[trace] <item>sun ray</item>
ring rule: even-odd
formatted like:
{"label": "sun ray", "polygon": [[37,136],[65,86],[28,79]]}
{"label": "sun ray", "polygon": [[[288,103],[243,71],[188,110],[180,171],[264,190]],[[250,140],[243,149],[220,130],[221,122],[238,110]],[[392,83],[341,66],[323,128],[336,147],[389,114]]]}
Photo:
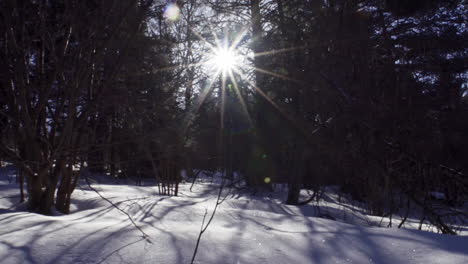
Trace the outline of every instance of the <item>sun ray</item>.
{"label": "sun ray", "polygon": [[[284,118],[298,131],[303,134],[305,138],[309,141],[310,134],[311,135],[316,133],[315,129],[311,134],[311,132],[307,131],[304,127],[299,125],[299,122],[290,115],[283,109],[277,104],[260,88],[251,80],[249,79],[245,79],[249,85],[251,85],[257,93],[261,95],[264,99],[274,107],[278,112]],[[234,70],[243,78],[245,78],[241,76],[245,76],[243,73],[235,69]]]}
{"label": "sun ray", "polygon": [[196,114],[205,101],[208,96],[212,91],[214,86],[214,84],[217,80],[217,79],[221,72],[219,69],[214,75],[214,78],[211,79],[208,86],[203,89],[200,97],[198,101],[192,110],[188,111],[185,123],[184,130],[183,128],[184,133],[185,135],[185,133],[192,122],[195,116],[195,112]]}
{"label": "sun ray", "polygon": [[[260,88],[259,88],[252,80],[244,78],[250,86],[254,88],[255,91],[259,94],[269,103],[285,118],[290,121],[294,123],[295,123],[293,119],[280,107]],[[245,76],[243,73],[235,69],[236,72],[241,76]]]}
{"label": "sun ray", "polygon": [[309,46],[297,46],[299,47],[294,47],[279,49],[267,51],[262,52],[258,52],[253,55],[254,57],[258,57],[270,55],[273,55],[281,53],[293,51],[307,48]]}
{"label": "sun ray", "polygon": [[200,66],[205,65],[209,62],[209,60],[205,60],[205,61],[194,63],[184,64],[184,63],[176,65],[164,67],[153,70],[154,72],[169,71],[178,69],[183,68],[188,68]]}
{"label": "sun ray", "polygon": [[235,38],[231,45],[232,49],[234,49],[238,47],[238,45],[246,35],[249,31],[249,27],[245,26],[241,31]]}
{"label": "sun ray", "polygon": [[221,42],[217,35],[216,35],[214,31],[211,27],[210,25],[210,31],[212,35],[216,45],[216,47],[220,47],[221,46]]}
{"label": "sun ray", "polygon": [[211,51],[214,51],[216,49],[215,46],[214,46],[200,34],[197,32],[193,30],[191,30],[196,36],[206,44]]}
{"label": "sun ray", "polygon": [[282,113],[283,112],[277,104],[261,89],[251,80],[247,78],[246,77],[242,72],[236,69],[233,70],[238,74],[244,79],[245,79],[250,86],[253,87],[256,92],[257,92],[274,107],[280,112]]}
{"label": "sun ray", "polygon": [[232,70],[231,69],[228,73],[231,81],[232,81],[234,89],[235,92],[240,102],[241,106],[245,113],[247,117],[249,124],[249,125],[253,126],[253,122],[244,100],[240,92],[237,82],[235,78]]}
{"label": "sun ray", "polygon": [[288,76],[277,73],[263,69],[258,67],[250,66],[250,68],[256,71],[273,76],[273,77],[277,77],[284,80],[288,80],[294,82],[303,84],[302,83],[302,82],[298,80],[288,77]]}
{"label": "sun ray", "polygon": [[225,112],[226,94],[226,88],[225,90],[226,82],[226,76],[225,74],[221,74],[221,79],[222,81],[220,89],[221,89],[221,107],[220,111],[221,115],[221,121],[220,119],[221,125],[221,131],[225,130],[224,129],[224,118]]}
{"label": "sun ray", "polygon": [[[192,30],[192,31],[208,48],[211,52],[204,61],[198,63],[174,66],[165,69],[172,69],[180,67],[191,67],[207,65],[209,70],[215,71],[214,75],[211,79],[210,84],[204,89],[198,102],[191,112],[191,119],[199,109],[208,96],[213,90],[216,82],[219,80],[219,91],[218,95],[220,110],[220,129],[224,130],[225,126],[227,91],[226,92],[228,78],[232,85],[235,93],[239,100],[241,106],[247,117],[249,124],[253,126],[253,121],[240,91],[238,83],[235,74],[246,80],[247,84],[277,110],[283,117],[291,122],[295,123],[293,119],[259,87],[252,81],[252,72],[255,71],[281,79],[299,83],[303,83],[286,75],[246,64],[247,59],[246,55],[240,55],[242,48],[250,45],[256,40],[252,38],[245,44],[239,45],[249,31],[249,27],[244,27],[239,33],[235,35],[231,43],[228,39],[228,32],[226,32],[222,38],[218,37],[214,30],[209,30],[212,36],[211,43],[202,35]],[[296,50],[305,48],[304,46],[294,47],[255,53],[253,57],[267,56]],[[254,70],[244,74],[241,68]],[[187,128],[190,123],[190,119],[187,126]],[[241,58],[245,56],[245,59]]]}

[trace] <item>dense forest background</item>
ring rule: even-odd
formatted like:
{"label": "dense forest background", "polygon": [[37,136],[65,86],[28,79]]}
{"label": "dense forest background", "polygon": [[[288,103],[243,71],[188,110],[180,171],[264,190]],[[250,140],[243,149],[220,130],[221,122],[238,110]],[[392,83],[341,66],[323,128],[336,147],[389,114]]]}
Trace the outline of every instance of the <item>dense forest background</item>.
{"label": "dense forest background", "polygon": [[[265,0],[235,1],[79,0],[61,1],[5,0],[0,3],[0,159],[14,164],[19,170],[22,197],[32,211],[49,214],[53,205],[61,212],[68,213],[72,193],[84,171],[106,173],[111,177],[157,178],[159,194],[177,195],[182,169],[193,180],[199,171],[222,171],[231,186],[240,186],[243,181],[252,190],[268,190],[274,183],[286,183],[289,187],[286,203],[296,205],[306,202],[299,199],[300,188],[308,188],[319,194],[321,186],[338,185],[356,199],[366,202],[373,215],[387,215],[412,203],[423,209],[428,219],[446,233],[454,233],[443,221],[431,202],[431,192],[444,193],[447,207],[455,210],[468,199],[468,140],[467,10],[465,0],[440,1],[368,0]],[[242,61],[230,74],[220,73],[206,65],[212,51],[209,46],[234,46]]]}

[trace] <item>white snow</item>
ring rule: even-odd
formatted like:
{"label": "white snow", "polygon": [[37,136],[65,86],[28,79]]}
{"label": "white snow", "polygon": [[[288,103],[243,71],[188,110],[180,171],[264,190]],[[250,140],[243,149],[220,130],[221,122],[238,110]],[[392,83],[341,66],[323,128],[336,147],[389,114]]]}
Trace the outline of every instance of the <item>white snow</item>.
{"label": "white snow", "polygon": [[[155,187],[138,187],[129,185],[93,183],[93,187],[130,215],[137,224],[149,237],[149,241],[131,224],[127,216],[102,199],[82,182],[73,195],[72,213],[68,215],[46,216],[25,212],[24,205],[18,205],[19,193],[16,183],[9,183],[4,176],[0,181],[0,263],[190,263],[205,211],[210,215],[216,201],[217,184],[208,182],[197,183],[190,193],[190,183],[182,183],[180,197],[159,196]],[[261,198],[240,192],[232,192],[219,207],[214,219],[202,238],[195,263],[267,263],[271,264],[298,263],[437,263],[457,264],[468,263],[468,237],[444,235],[416,230],[379,228],[366,226],[367,216],[357,213],[357,219],[363,218],[363,222],[356,221],[352,224],[317,217],[313,204],[299,207],[283,205],[276,197]]]}

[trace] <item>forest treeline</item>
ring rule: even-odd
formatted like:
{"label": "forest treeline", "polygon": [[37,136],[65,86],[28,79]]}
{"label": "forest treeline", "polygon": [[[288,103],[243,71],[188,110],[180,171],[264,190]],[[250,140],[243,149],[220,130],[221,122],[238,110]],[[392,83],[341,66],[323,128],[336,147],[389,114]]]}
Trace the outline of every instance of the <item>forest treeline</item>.
{"label": "forest treeline", "polygon": [[[251,188],[267,188],[276,182],[289,184],[287,204],[300,204],[299,192],[302,187],[317,191],[324,185],[339,185],[356,199],[367,202],[371,214],[386,215],[411,203],[421,207],[429,220],[446,233],[453,233],[431,206],[430,192],[445,193],[447,206],[456,207],[466,202],[468,191],[467,163],[468,151],[468,108],[466,2],[462,0],[445,1],[363,0],[221,0],[217,1],[97,0],[43,1],[5,0],[0,2],[0,159],[14,164],[18,169],[22,194],[32,211],[49,214],[53,205],[61,212],[68,213],[72,193],[83,170],[106,173],[113,177],[156,177],[160,194],[176,195],[182,169],[194,178],[197,170],[223,171],[232,184],[243,180]],[[240,74],[228,79],[224,85],[201,65],[209,51],[205,42],[216,43],[216,36],[237,43],[246,59]],[[167,17],[168,6],[181,12]]]}

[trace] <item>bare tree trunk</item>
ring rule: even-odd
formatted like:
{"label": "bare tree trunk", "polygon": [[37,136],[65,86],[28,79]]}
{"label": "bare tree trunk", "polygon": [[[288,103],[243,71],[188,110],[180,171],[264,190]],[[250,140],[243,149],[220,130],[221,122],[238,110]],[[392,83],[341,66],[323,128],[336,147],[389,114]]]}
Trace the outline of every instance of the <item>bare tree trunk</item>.
{"label": "bare tree trunk", "polygon": [[59,169],[57,167],[55,172],[57,177],[60,173],[61,175],[61,180],[60,185],[57,191],[56,208],[61,212],[67,214],[69,213],[69,202],[71,193],[72,175],[72,165],[69,161],[65,166],[63,166],[64,162],[63,161]]}
{"label": "bare tree trunk", "polygon": [[291,169],[288,181],[288,194],[286,204],[293,205],[299,205],[299,200],[301,185],[301,180],[303,172],[304,172],[303,167],[303,153],[302,146],[299,146],[297,142],[294,151],[293,163],[292,161],[293,166]]}
{"label": "bare tree trunk", "polygon": [[21,168],[17,168],[17,172],[20,186],[20,202],[24,202],[25,201],[24,186],[24,172]]}

